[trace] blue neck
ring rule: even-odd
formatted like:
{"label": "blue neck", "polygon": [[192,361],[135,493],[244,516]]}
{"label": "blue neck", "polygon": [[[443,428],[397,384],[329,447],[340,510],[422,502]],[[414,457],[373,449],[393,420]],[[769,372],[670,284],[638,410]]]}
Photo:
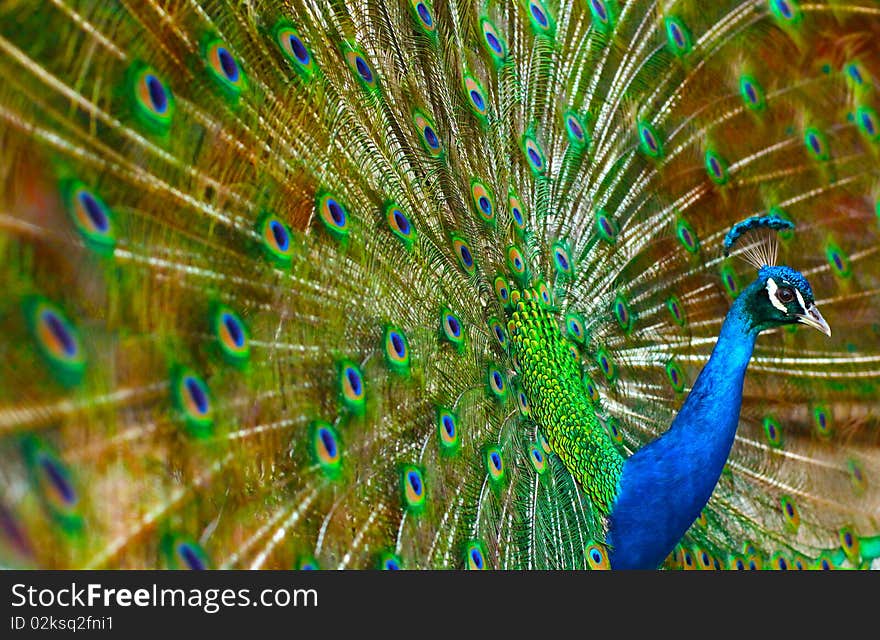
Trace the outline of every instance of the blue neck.
{"label": "blue neck", "polygon": [[607,540],[611,548],[611,568],[656,568],[665,558],[698,516],[714,490],[730,451],[738,424],[744,377],[759,329],[752,326],[745,308],[745,300],[750,292],[747,288],[736,300],[728,313],[713,352],[668,431],[659,438],[641,449],[625,462],[619,485],[619,492],[610,515],[610,527]]}

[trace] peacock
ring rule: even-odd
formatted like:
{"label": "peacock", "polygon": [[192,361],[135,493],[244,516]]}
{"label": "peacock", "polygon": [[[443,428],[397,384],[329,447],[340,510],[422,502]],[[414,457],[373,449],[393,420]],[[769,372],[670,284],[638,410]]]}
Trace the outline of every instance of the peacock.
{"label": "peacock", "polygon": [[323,569],[880,569],[880,7],[874,0],[152,0],[2,0],[0,18],[0,566],[24,568]]}

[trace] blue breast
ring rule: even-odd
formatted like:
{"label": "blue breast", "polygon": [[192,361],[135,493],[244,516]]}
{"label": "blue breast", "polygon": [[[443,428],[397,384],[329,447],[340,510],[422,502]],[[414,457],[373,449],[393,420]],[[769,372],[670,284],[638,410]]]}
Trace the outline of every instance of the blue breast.
{"label": "blue breast", "polygon": [[609,517],[608,541],[611,566],[615,569],[654,569],[663,561],[703,509],[717,483],[732,446],[739,418],[744,376],[758,330],[752,329],[743,309],[742,294],[729,312],[711,357],[697,379],[687,399],[667,432],[641,449],[626,461],[619,483],[619,493]]}

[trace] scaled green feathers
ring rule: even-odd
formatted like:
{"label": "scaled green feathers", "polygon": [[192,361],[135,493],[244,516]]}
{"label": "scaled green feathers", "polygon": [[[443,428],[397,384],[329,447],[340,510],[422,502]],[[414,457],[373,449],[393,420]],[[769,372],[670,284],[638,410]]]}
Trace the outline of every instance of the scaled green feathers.
{"label": "scaled green feathers", "polygon": [[536,293],[527,290],[521,298],[518,291],[514,294],[515,311],[509,324],[523,389],[530,400],[529,404],[532,417],[543,428],[550,445],[602,514],[607,514],[614,499],[624,458],[613,445],[608,433],[598,422],[591,403],[587,398],[580,373],[577,353],[562,337],[558,326]]}

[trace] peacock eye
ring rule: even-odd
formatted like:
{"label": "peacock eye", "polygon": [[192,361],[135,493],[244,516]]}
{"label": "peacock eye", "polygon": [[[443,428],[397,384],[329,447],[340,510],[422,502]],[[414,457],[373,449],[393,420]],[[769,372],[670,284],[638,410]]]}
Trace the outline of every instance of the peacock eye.
{"label": "peacock eye", "polygon": [[776,296],[779,300],[784,303],[789,303],[793,301],[795,297],[794,291],[789,287],[782,287],[778,289]]}

